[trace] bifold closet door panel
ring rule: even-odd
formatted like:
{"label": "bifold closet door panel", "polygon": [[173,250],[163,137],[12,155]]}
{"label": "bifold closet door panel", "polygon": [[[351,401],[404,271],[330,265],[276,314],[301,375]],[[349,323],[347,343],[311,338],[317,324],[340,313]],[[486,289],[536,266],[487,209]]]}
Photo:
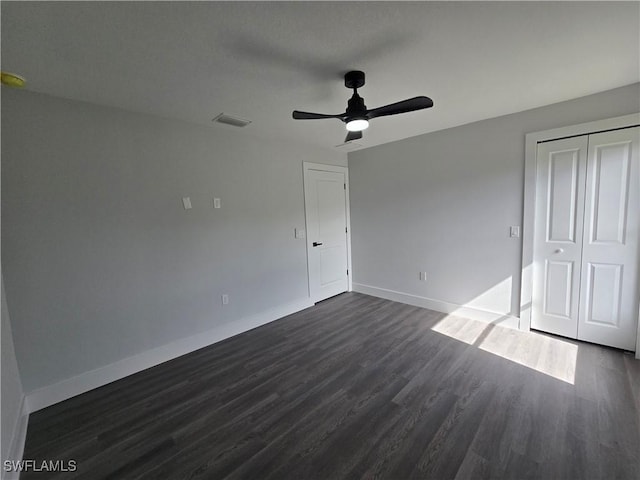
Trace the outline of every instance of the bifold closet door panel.
{"label": "bifold closet door panel", "polygon": [[635,350],[638,321],[638,312],[640,256],[640,127],[635,127],[590,135],[586,173],[584,232],[582,244],[581,282],[578,333],[578,339],[628,350]]}
{"label": "bifold closet door panel", "polygon": [[584,195],[588,137],[584,136],[542,143],[538,145],[537,160],[536,202],[533,266],[532,328],[576,339],[577,332],[579,301],[581,254],[583,239]]}

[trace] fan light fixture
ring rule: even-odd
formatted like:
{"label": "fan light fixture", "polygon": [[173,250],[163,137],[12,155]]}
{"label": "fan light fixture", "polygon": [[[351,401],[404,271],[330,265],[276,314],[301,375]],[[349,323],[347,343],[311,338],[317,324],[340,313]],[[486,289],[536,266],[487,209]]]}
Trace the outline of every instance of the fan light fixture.
{"label": "fan light fixture", "polygon": [[362,131],[368,128],[369,124],[368,120],[364,119],[355,119],[346,123],[346,129],[349,131]]}

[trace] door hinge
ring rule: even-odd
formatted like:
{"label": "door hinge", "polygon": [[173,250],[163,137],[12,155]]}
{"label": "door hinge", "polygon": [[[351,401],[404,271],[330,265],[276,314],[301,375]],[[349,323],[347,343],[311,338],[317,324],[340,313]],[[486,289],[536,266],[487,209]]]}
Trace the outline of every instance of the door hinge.
{"label": "door hinge", "polygon": [[348,229],[349,228],[345,227],[345,233],[348,233]]}
{"label": "door hinge", "polygon": [[349,275],[349,270],[347,268],[347,275]]}
{"label": "door hinge", "polygon": [[346,183],[344,183],[343,186],[344,186],[344,190],[346,190]]}

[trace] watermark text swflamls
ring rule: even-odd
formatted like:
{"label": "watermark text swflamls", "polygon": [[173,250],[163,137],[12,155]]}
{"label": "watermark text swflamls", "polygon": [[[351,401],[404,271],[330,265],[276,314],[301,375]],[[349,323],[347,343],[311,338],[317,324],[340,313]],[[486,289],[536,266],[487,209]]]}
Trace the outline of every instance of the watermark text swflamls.
{"label": "watermark text swflamls", "polygon": [[62,461],[64,460],[46,460],[38,461],[31,459],[26,459],[17,461],[5,460],[3,464],[3,468],[5,472],[75,472],[77,469],[77,462],[74,460]]}

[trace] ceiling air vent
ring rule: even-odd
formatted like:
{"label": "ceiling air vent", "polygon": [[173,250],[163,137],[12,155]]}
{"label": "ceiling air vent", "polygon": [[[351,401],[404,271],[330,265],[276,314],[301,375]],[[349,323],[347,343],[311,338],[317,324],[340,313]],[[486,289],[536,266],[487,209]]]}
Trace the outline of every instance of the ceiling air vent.
{"label": "ceiling air vent", "polygon": [[220,123],[237,127],[244,127],[251,123],[251,121],[246,120],[236,117],[223,113],[222,113],[214,118],[213,118],[212,122]]}

